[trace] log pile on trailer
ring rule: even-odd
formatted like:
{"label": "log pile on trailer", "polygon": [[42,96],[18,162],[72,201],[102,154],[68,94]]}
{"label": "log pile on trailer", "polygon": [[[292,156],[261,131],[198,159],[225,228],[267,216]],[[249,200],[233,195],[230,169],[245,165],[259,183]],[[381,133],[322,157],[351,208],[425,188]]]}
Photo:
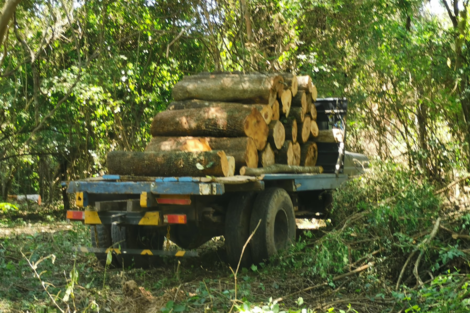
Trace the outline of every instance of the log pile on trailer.
{"label": "log pile on trailer", "polygon": [[[329,110],[317,110],[317,91],[310,77],[284,73],[279,74],[251,73],[204,73],[185,77],[173,87],[174,102],[169,104],[167,110],[159,113],[153,119],[150,130],[152,137],[144,152],[113,151],[108,154],[107,163],[110,174],[145,176],[209,176],[260,175],[270,173],[323,173],[322,164],[318,164],[319,156],[322,152],[317,145],[324,143],[342,143],[344,139],[344,127],[331,126],[327,123],[319,127],[317,120],[320,113],[327,122]],[[336,161],[332,148],[327,145],[328,157],[328,166]]]}

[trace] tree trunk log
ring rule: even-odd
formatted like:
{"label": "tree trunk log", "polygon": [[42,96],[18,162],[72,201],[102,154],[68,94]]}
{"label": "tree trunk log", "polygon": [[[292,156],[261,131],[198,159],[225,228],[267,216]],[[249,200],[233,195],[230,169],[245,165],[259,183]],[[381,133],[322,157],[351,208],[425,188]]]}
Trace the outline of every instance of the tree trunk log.
{"label": "tree trunk log", "polygon": [[240,107],[236,108],[224,109],[219,107],[217,108],[193,109],[173,111],[165,111],[158,114],[154,117],[151,127],[151,132],[152,136],[200,136],[223,137],[249,137],[254,140],[258,150],[264,149],[266,143],[269,130],[263,118],[257,109],[253,109]]}
{"label": "tree trunk log", "polygon": [[213,150],[209,145],[206,140],[206,138],[196,137],[153,137],[150,142],[145,149],[145,152],[171,151],[186,151],[190,152],[205,151],[209,151]]}
{"label": "tree trunk log", "polygon": [[305,118],[305,114],[303,113],[302,108],[298,107],[292,107],[290,113],[291,117],[295,118],[295,119],[297,122],[299,124],[303,122]]}
{"label": "tree trunk log", "polygon": [[315,102],[316,102],[318,94],[317,89],[315,85],[314,84],[311,92],[311,97],[314,103]]}
{"label": "tree trunk log", "polygon": [[190,100],[176,101],[172,102],[168,105],[167,110],[181,110],[192,109],[213,108],[232,109],[236,109],[241,107],[246,108],[256,108],[260,113],[268,125],[271,121],[273,116],[273,111],[271,106],[262,104],[244,104],[228,102],[207,101],[203,100],[195,100]]}
{"label": "tree trunk log", "polygon": [[277,75],[256,73],[250,74],[223,74],[203,74],[187,76],[175,85],[172,92],[173,98],[178,101],[179,100],[196,99],[214,101],[252,103],[261,103],[272,104],[276,99],[278,95],[284,88],[282,76]]}
{"label": "tree trunk log", "polygon": [[278,101],[276,99],[272,105],[273,116],[272,117],[272,121],[276,121],[280,119],[280,105]]}
{"label": "tree trunk log", "polygon": [[[260,151],[259,154],[260,166],[265,167],[275,164],[275,154],[271,147],[272,146],[268,143],[263,151]],[[256,168],[257,166],[255,167],[249,167],[252,168]]]}
{"label": "tree trunk log", "polygon": [[290,90],[292,93],[292,97],[295,97],[298,91],[298,87],[297,76],[294,74],[288,73],[284,73],[286,74],[282,74],[284,80],[284,84],[285,88],[286,89]]}
{"label": "tree trunk log", "polygon": [[307,142],[311,134],[311,120],[310,116],[306,116],[303,122],[299,124],[298,125],[298,141],[302,143],[303,143]]}
{"label": "tree trunk log", "polygon": [[287,140],[291,140],[293,143],[297,142],[298,136],[298,124],[296,120],[294,119],[290,119],[284,124],[285,132],[285,139]]}
{"label": "tree trunk log", "polygon": [[110,174],[130,175],[139,176],[160,176],[164,177],[179,176],[221,176],[228,177],[234,174],[229,170],[235,166],[229,163],[226,154],[222,151],[189,152],[179,151],[142,152],[114,151],[107,154],[107,165]]}
{"label": "tree trunk log", "polygon": [[344,133],[342,130],[338,129],[333,129],[331,130],[319,130],[318,133],[317,137],[312,138],[312,141],[316,142],[329,143],[333,143],[344,142]]}
{"label": "tree trunk log", "polygon": [[318,125],[316,121],[311,121],[311,133],[313,137],[317,137],[319,134],[319,130]]}
{"label": "tree trunk log", "polygon": [[300,165],[301,159],[301,147],[299,143],[298,142],[293,144],[294,160],[294,164],[292,165]]}
{"label": "tree trunk log", "polygon": [[317,117],[317,112],[316,107],[314,103],[315,102],[313,102],[308,105],[308,110],[312,119],[312,120],[316,121]]}
{"label": "tree trunk log", "polygon": [[276,164],[271,166],[262,168],[253,168],[243,167],[240,171],[240,175],[245,176],[259,176],[264,174],[285,173],[294,173],[315,174],[319,174],[323,173],[323,169],[321,166],[317,167],[313,166],[298,166],[288,165]]}
{"label": "tree trunk log", "polygon": [[318,155],[318,149],[316,143],[312,142],[307,142],[301,146],[301,161],[300,165],[303,166],[315,166],[317,161]]}
{"label": "tree trunk log", "polygon": [[247,137],[241,137],[237,138],[204,138],[212,150],[220,150],[224,151],[228,155],[235,157],[235,162],[236,170],[238,170],[243,166],[247,166],[256,168],[258,165],[258,153],[256,145],[252,139]]}
{"label": "tree trunk log", "polygon": [[247,166],[256,168],[258,163],[258,152],[253,139],[247,137],[225,138],[201,137],[153,137],[144,152],[175,151],[184,151],[195,152],[200,151],[223,150],[226,154],[235,157],[236,170],[246,165]]}
{"label": "tree trunk log", "polygon": [[281,97],[280,96],[280,100],[282,108],[282,112],[287,118],[289,115],[289,114],[291,107],[292,98],[292,94],[290,90],[284,90]]}
{"label": "tree trunk log", "polygon": [[285,129],[283,125],[280,121],[272,121],[268,126],[269,128],[268,143],[273,147],[276,149],[281,149],[285,141],[285,138],[286,134]]}
{"label": "tree trunk log", "polygon": [[283,146],[280,150],[274,152],[275,154],[275,163],[281,164],[294,165],[295,165],[295,159],[292,141],[288,140],[286,140]]}
{"label": "tree trunk log", "polygon": [[299,76],[297,77],[298,83],[298,89],[299,91],[302,90],[306,91],[308,93],[312,93],[314,87],[310,76],[306,75],[304,76]]}
{"label": "tree trunk log", "polygon": [[307,98],[306,92],[303,90],[299,90],[297,94],[292,100],[292,107],[301,108],[301,112],[305,115],[307,112],[308,111]]}

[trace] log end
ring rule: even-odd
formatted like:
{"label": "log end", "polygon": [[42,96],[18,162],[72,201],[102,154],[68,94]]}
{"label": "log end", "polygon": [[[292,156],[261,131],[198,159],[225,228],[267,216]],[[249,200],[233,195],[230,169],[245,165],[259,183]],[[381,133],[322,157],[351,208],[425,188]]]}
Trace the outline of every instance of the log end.
{"label": "log end", "polygon": [[310,142],[302,146],[302,156],[301,165],[304,166],[315,166],[316,164],[317,159],[318,151],[316,143]]}
{"label": "log end", "polygon": [[317,118],[317,112],[316,107],[314,103],[311,103],[309,107],[309,112],[311,116],[312,120],[316,120]]}
{"label": "log end", "polygon": [[[260,152],[260,162],[262,167],[266,167],[275,164],[275,155],[273,150],[272,149],[270,144],[268,142],[264,150]],[[248,166],[251,168],[256,168],[254,167]]]}
{"label": "log end", "polygon": [[269,129],[265,121],[259,111],[255,108],[253,108],[251,114],[246,117],[244,125],[244,131],[247,137],[249,137],[253,139],[255,143],[257,148],[259,151],[263,150],[266,145],[267,140],[269,131]]}
{"label": "log end", "polygon": [[296,120],[293,120],[292,123],[292,138],[288,138],[291,139],[293,143],[297,142],[298,130],[298,125]]}
{"label": "log end", "polygon": [[301,147],[299,143],[298,142],[294,144],[293,145],[293,150],[294,160],[294,164],[288,164],[291,165],[300,165],[301,157]]}
{"label": "log end", "polygon": [[226,156],[228,165],[228,174],[226,176],[230,177],[235,175],[235,157],[231,156]]}
{"label": "log end", "polygon": [[[234,158],[230,158],[233,162],[233,166],[232,165],[227,157],[224,151],[218,151],[217,154],[218,155],[220,159],[220,163],[223,175],[226,177],[233,176],[235,171],[235,166],[234,162],[235,162]],[[233,172],[232,175],[230,175],[232,170],[233,167]]]}
{"label": "log end", "polygon": [[312,84],[312,85],[311,97],[313,101],[314,103],[317,99],[317,97],[318,95],[316,86]]}
{"label": "log end", "polygon": [[253,139],[249,138],[248,139],[248,140],[245,152],[245,161],[247,166],[251,168],[255,168],[258,167],[259,158],[258,155],[258,151],[255,143]]}
{"label": "log end", "polygon": [[271,121],[273,117],[273,110],[270,105],[263,105],[263,107],[260,111],[260,113],[263,117],[267,125],[268,124],[271,122]]}
{"label": "log end", "polygon": [[280,119],[280,106],[278,101],[276,99],[271,106],[273,115],[272,116],[272,120],[276,120],[276,121]]}
{"label": "log end", "polygon": [[300,141],[303,143],[307,142],[310,136],[311,132],[311,119],[308,115],[304,120],[305,121],[301,124],[302,126],[302,128],[300,130]]}
{"label": "log end", "polygon": [[311,133],[313,137],[317,137],[319,135],[319,131],[318,124],[317,125],[316,121],[311,121]]}
{"label": "log end", "polygon": [[289,114],[291,106],[292,100],[292,92],[289,90],[283,90],[282,94],[280,98],[282,106],[282,110],[283,114],[287,117]]}
{"label": "log end", "polygon": [[290,165],[295,165],[296,159],[295,161],[295,156],[292,142],[288,142],[287,155],[287,164]]}
{"label": "log end", "polygon": [[281,149],[285,141],[285,129],[283,125],[280,121],[276,121],[273,131],[273,136],[276,150],[277,149]]}

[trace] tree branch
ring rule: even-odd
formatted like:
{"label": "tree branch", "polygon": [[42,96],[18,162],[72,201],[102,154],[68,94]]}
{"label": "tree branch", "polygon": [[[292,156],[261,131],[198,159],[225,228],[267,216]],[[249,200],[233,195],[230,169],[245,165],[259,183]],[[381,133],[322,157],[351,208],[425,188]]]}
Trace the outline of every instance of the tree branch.
{"label": "tree branch", "polygon": [[447,0],[441,0],[444,5],[445,6],[450,19],[451,19],[452,23],[455,29],[456,28],[458,27],[458,23],[456,18],[457,17],[453,15],[451,10],[447,2]]}
{"label": "tree branch", "polygon": [[3,43],[6,31],[7,31],[9,22],[13,16],[17,6],[21,1],[22,0],[7,0],[5,4],[2,9],[2,11],[0,17],[0,45]]}

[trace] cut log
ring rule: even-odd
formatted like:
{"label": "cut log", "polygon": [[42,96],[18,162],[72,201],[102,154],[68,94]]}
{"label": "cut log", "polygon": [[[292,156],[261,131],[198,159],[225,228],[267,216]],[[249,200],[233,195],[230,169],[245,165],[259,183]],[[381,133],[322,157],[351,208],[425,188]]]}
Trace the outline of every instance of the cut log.
{"label": "cut log", "polygon": [[311,120],[310,116],[306,116],[303,122],[299,124],[298,125],[298,141],[302,143],[303,143],[307,142],[311,134]]}
{"label": "cut log", "polygon": [[319,174],[323,173],[323,169],[321,166],[315,167],[317,166],[298,166],[288,165],[276,164],[271,166],[262,168],[253,168],[243,167],[240,171],[240,175],[247,176],[258,176],[266,174],[283,173],[294,173],[315,174]]}
{"label": "cut log", "polygon": [[173,98],[178,101],[181,100],[196,99],[214,101],[248,103],[261,103],[272,104],[278,96],[278,92],[283,91],[283,77],[278,75],[256,73],[250,74],[224,74],[206,74],[187,76],[175,85],[172,92]]}
{"label": "cut log", "polygon": [[292,107],[290,113],[291,117],[295,118],[298,124],[304,121],[305,115],[302,110],[302,108],[296,107]]}
{"label": "cut log", "polygon": [[319,130],[318,125],[316,121],[311,121],[311,133],[313,137],[317,137],[319,134]]}
{"label": "cut log", "polygon": [[257,167],[258,163],[258,153],[256,145],[252,139],[247,137],[229,138],[215,138],[204,138],[212,150],[223,150],[226,154],[235,157],[235,162],[236,170],[239,170],[242,166]]}
{"label": "cut log", "polygon": [[273,116],[273,111],[271,106],[262,104],[244,104],[229,102],[208,101],[204,100],[199,100],[195,99],[193,100],[188,100],[176,101],[172,102],[168,105],[167,110],[182,110],[191,109],[212,108],[219,107],[225,109],[232,109],[242,107],[247,108],[251,108],[255,107],[260,113],[268,125],[271,121]]}
{"label": "cut log", "polygon": [[280,164],[295,165],[295,159],[292,141],[288,140],[286,140],[283,146],[280,150],[276,151],[274,151],[275,155],[275,163]]}
{"label": "cut log", "polygon": [[144,152],[175,151],[188,151],[192,152],[201,151],[222,150],[229,155],[234,156],[237,170],[243,166],[257,167],[258,161],[258,153],[254,140],[248,137],[224,138],[202,137],[153,137]]}
{"label": "cut log", "polygon": [[292,100],[292,107],[301,108],[301,112],[305,115],[306,114],[308,110],[307,99],[307,95],[305,91],[303,90],[299,90],[297,94]]}
{"label": "cut log", "polygon": [[308,93],[312,93],[314,87],[310,76],[306,75],[304,76],[299,76],[297,77],[298,83],[298,89],[299,91],[302,90],[306,91]]}
{"label": "cut log", "polygon": [[153,137],[150,142],[145,149],[146,152],[171,151],[186,151],[190,152],[201,151],[209,151],[213,150],[206,141],[205,138],[193,137]]}
{"label": "cut log", "polygon": [[298,143],[293,143],[294,160],[294,164],[292,165],[300,165],[301,159],[301,147],[299,143],[297,142]]}
{"label": "cut log", "polygon": [[[275,164],[275,155],[273,149],[272,149],[270,144],[268,143],[263,151],[260,151],[259,154],[260,166],[265,167]],[[252,168],[256,168],[257,166],[255,167],[249,167]]]}
{"label": "cut log", "polygon": [[319,130],[318,135],[317,137],[312,138],[312,141],[316,142],[329,143],[335,143],[344,142],[344,133],[342,130],[338,129],[333,129],[331,130]]}
{"label": "cut log", "polygon": [[315,142],[307,142],[301,146],[301,161],[300,165],[303,166],[315,166],[317,161],[318,155],[318,148]]}
{"label": "cut log", "polygon": [[285,141],[285,136],[286,134],[285,129],[283,125],[280,121],[273,121],[268,125],[269,129],[268,142],[270,145],[276,149],[281,149]]}
{"label": "cut log", "polygon": [[223,151],[213,151],[195,152],[173,151],[147,152],[114,151],[107,154],[107,165],[109,174],[113,174],[143,176],[160,176],[164,177],[181,176],[222,176],[227,177],[231,174],[230,169],[234,166],[230,165],[226,155]]}
{"label": "cut log", "polygon": [[285,133],[285,138],[286,140],[290,140],[294,143],[297,142],[298,136],[298,124],[296,120],[294,119],[288,119],[286,123],[284,123]]}
{"label": "cut log", "polygon": [[318,93],[317,94],[317,89],[315,85],[314,84],[311,92],[311,97],[314,103],[317,99]]}
{"label": "cut log", "polygon": [[289,115],[289,113],[291,108],[292,96],[292,92],[289,90],[284,90],[281,97],[280,96],[280,100],[282,108],[282,112],[287,118]]}
{"label": "cut log", "polygon": [[317,117],[317,112],[315,104],[313,102],[308,106],[309,108],[309,110],[308,110],[312,119],[312,120],[316,121]]}
{"label": "cut log", "polygon": [[235,162],[235,158],[236,157],[227,155],[228,167],[229,167],[228,172],[228,177],[234,176],[235,174],[236,166]]}
{"label": "cut log", "polygon": [[156,115],[153,120],[151,127],[151,132],[152,136],[198,136],[225,137],[249,137],[253,139],[259,151],[265,148],[266,143],[269,130],[267,125],[259,112],[256,108],[246,108],[240,107],[227,109],[216,107],[215,108],[195,109],[172,111],[164,111]]}
{"label": "cut log", "polygon": [[272,105],[272,113],[273,111],[272,121],[276,121],[280,119],[280,106],[278,101],[276,99]]}
{"label": "cut log", "polygon": [[284,84],[285,88],[286,89],[290,90],[292,93],[292,97],[295,97],[298,91],[298,87],[297,76],[294,74],[289,73],[285,73],[283,74],[282,75],[284,80]]}

